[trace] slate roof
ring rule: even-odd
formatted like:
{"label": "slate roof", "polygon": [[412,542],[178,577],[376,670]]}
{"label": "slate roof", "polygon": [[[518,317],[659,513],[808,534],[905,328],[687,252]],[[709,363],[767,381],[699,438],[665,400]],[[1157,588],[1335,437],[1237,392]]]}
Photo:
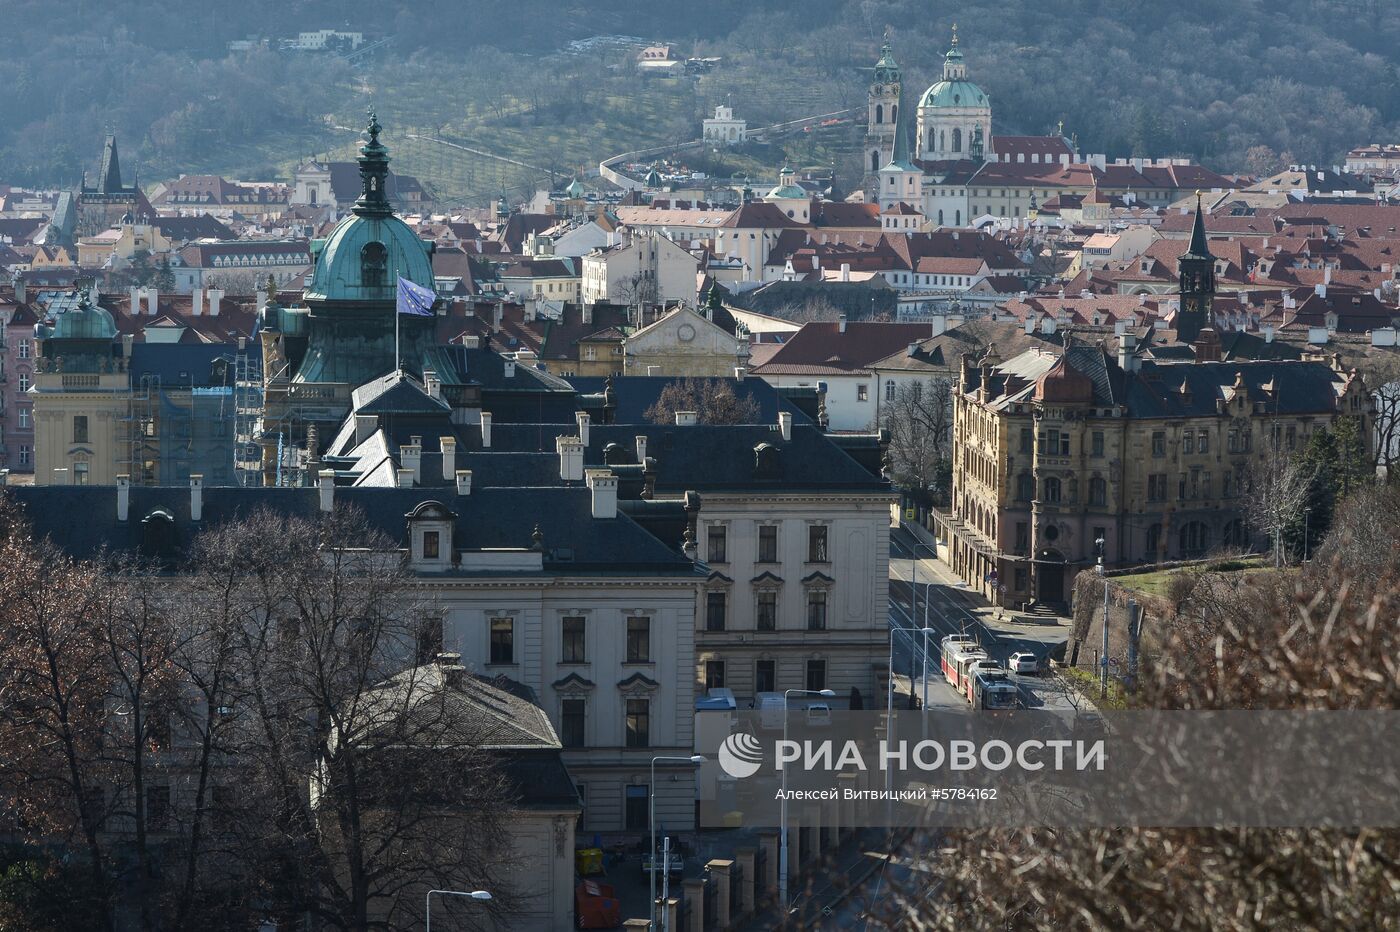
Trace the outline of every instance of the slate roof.
{"label": "slate roof", "polygon": [[236,350],[230,344],[180,343],[168,344],[143,342],[133,344],[128,372],[132,386],[138,386],[145,375],[158,377],[162,388],[166,390],[183,388],[231,387],[233,383],[232,361]]}
{"label": "slate roof", "polygon": [[809,322],[789,338],[767,362],[754,369],[755,374],[830,374],[835,375],[855,373],[867,370],[872,364],[907,346],[929,336],[931,332],[928,324],[849,321],[842,332],[840,322]]}

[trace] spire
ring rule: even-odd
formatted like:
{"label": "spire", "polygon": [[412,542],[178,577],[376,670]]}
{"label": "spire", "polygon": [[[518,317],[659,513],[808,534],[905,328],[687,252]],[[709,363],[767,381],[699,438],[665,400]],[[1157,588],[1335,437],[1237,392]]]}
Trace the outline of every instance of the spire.
{"label": "spire", "polygon": [[890,40],[889,28],[886,26],[880,57],[875,66],[875,79],[877,83],[885,84],[896,83],[900,81],[900,69],[893,56]]}
{"label": "spire", "polygon": [[1214,258],[1209,249],[1203,217],[1202,194],[1198,189],[1196,193],[1197,199],[1197,205],[1190,242],[1186,255],[1205,258]]}
{"label": "spire", "polygon": [[379,142],[379,134],[382,129],[372,108],[368,112],[369,122],[367,127],[368,141],[361,148],[359,162],[362,185],[362,194],[352,207],[352,211],[359,216],[384,216],[393,212],[387,198],[386,187],[388,172],[388,150]]}
{"label": "spire", "polygon": [[910,160],[910,143],[908,129],[908,119],[904,96],[903,88],[901,87],[896,110],[896,123],[894,131],[894,141],[891,162],[885,167],[903,171],[916,171]]}
{"label": "spire", "polygon": [[114,133],[107,133],[105,140],[97,189],[101,193],[118,193],[122,191],[120,167]]}

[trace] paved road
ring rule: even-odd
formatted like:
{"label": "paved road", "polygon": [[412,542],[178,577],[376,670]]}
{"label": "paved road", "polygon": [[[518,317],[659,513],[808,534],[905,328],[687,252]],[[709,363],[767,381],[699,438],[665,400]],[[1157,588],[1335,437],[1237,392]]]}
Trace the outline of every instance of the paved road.
{"label": "paved road", "polygon": [[[916,690],[922,696],[923,636],[917,632],[926,625],[936,633],[928,637],[929,702],[932,709],[965,704],[943,679],[939,667],[938,641],[947,634],[971,634],[994,660],[1004,665],[1012,653],[1028,650],[1043,658],[1065,642],[1069,628],[1063,624],[1018,624],[992,623],[977,610],[988,608],[985,599],[967,589],[946,564],[936,558],[906,530],[899,528],[891,531],[889,616],[894,642],[894,673],[919,681]],[[1028,708],[1074,708],[1056,681],[1042,676],[1011,675],[1021,692],[1022,705]],[[918,560],[911,559],[917,548]]]}

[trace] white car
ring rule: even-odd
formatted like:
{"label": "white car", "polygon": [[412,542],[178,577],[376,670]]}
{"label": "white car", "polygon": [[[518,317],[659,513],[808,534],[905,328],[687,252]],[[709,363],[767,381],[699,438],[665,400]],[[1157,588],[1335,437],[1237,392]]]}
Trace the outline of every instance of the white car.
{"label": "white car", "polygon": [[1013,672],[1019,674],[1036,674],[1040,672],[1040,663],[1033,652],[1017,652],[1009,657],[1007,667]]}
{"label": "white car", "polygon": [[809,726],[826,726],[831,724],[831,709],[829,705],[824,703],[814,703],[807,706],[806,711],[806,721]]}

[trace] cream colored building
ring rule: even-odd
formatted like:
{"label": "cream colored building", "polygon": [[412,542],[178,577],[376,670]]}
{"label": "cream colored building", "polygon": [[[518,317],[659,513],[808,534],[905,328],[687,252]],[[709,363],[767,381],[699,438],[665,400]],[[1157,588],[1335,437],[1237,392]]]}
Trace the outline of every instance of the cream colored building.
{"label": "cream colored building", "polygon": [[632,235],[627,242],[591,253],[583,258],[581,299],[586,305],[601,301],[632,305],[661,305],[677,302],[695,303],[699,260],[684,248],[665,236],[652,231]]}
{"label": "cream colored building", "polygon": [[680,307],[650,325],[630,334],[623,345],[625,375],[657,375],[732,378],[736,369],[747,369],[749,357],[748,340],[727,332],[690,307]]}

